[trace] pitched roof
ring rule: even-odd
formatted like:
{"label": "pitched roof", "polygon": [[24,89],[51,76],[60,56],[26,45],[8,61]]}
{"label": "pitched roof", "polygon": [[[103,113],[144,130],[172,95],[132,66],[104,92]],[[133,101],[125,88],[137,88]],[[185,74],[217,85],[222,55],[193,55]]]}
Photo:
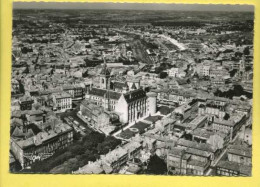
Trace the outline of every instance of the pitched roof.
{"label": "pitched roof", "polygon": [[160,106],[159,110],[162,115],[166,115],[173,111],[174,109],[167,106]]}
{"label": "pitched roof", "polygon": [[178,145],[190,148],[193,148],[199,150],[210,152],[214,152],[217,150],[213,149],[213,148],[210,144],[204,143],[199,143],[192,141],[186,140],[182,138],[178,140]]}
{"label": "pitched roof", "polygon": [[121,89],[126,88],[129,86],[125,83],[127,82],[123,82],[115,81],[114,84],[114,88],[118,88]]}
{"label": "pitched roof", "polygon": [[208,129],[200,128],[196,128],[198,129],[194,129],[191,133],[192,135],[197,136],[203,137],[208,139],[209,138],[211,137],[209,136],[216,134],[212,132],[207,130]]}
{"label": "pitched roof", "polygon": [[62,92],[53,93],[52,95],[57,99],[67,98],[71,98],[71,95],[69,93],[65,92],[62,91]]}
{"label": "pitched roof", "polygon": [[146,118],[145,119],[146,121],[155,122],[162,119],[162,116],[158,115],[154,116],[149,116]]}
{"label": "pitched roof", "polygon": [[[54,137],[63,132],[72,130],[72,126],[71,128],[69,125],[62,123],[58,123],[60,124],[55,124],[54,128],[50,130],[47,132],[38,130],[40,132],[35,132],[37,131],[36,126],[35,129],[31,128],[29,128],[33,130],[29,132],[30,137],[24,140],[21,140],[17,141],[17,144],[23,149],[29,146],[33,146],[31,145],[37,146],[50,139]],[[47,123],[45,124],[41,124],[42,126],[44,125],[48,125]],[[37,135],[34,136],[30,136],[33,134],[32,133]]]}
{"label": "pitched roof", "polygon": [[17,125],[12,133],[12,136],[15,137],[20,137],[24,136],[24,135],[23,131],[21,127],[17,127]]}
{"label": "pitched roof", "polygon": [[29,96],[24,95],[24,96],[20,98],[20,102],[29,101],[33,101],[33,99]]}
{"label": "pitched roof", "polygon": [[197,160],[191,159],[193,160],[189,160],[188,163],[190,165],[202,167],[205,167],[207,164],[207,162],[202,162]]}
{"label": "pitched roof", "polygon": [[169,150],[169,154],[179,157],[182,157],[180,156],[184,155],[186,148],[174,147],[170,149]]}
{"label": "pitched roof", "polygon": [[32,115],[39,115],[43,114],[43,111],[39,110],[30,110],[30,112],[29,110],[27,114]]}
{"label": "pitched roof", "polygon": [[242,145],[229,145],[228,149],[228,153],[247,157],[252,157],[252,148],[249,148]]}
{"label": "pitched roof", "polygon": [[119,100],[119,99],[121,95],[122,94],[114,91],[111,91],[103,89],[96,88],[92,88],[89,92],[90,95],[96,95],[94,96],[104,97],[108,98],[108,95],[110,99]]}
{"label": "pitched roof", "polygon": [[234,122],[230,120],[218,119],[216,118],[214,121],[214,123],[219,124],[226,126],[231,126],[231,127],[235,126],[235,122]]}
{"label": "pitched roof", "polygon": [[252,168],[253,167],[244,165],[234,162],[228,161],[224,161],[220,160],[217,165],[217,167],[228,169],[239,172],[239,173],[249,176],[251,176]]}
{"label": "pitched roof", "polygon": [[186,152],[192,154],[192,155],[196,155],[204,157],[209,157],[210,155],[211,154],[207,151],[197,149],[193,148],[188,148],[187,147]]}
{"label": "pitched roof", "polygon": [[137,89],[134,83],[131,88],[132,89]]}
{"label": "pitched roof", "polygon": [[130,92],[124,94],[125,99],[127,103],[130,103],[139,99],[147,97],[146,96],[146,92],[142,89],[137,89],[139,90],[134,90]]}

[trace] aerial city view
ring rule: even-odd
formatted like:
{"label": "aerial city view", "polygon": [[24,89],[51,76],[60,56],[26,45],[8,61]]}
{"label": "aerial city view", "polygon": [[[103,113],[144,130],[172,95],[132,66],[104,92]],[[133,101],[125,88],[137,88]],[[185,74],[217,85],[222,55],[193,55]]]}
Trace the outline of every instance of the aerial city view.
{"label": "aerial city view", "polygon": [[92,8],[73,9],[14,8],[13,13],[11,99],[10,142],[10,173],[90,174],[121,174],[219,176],[251,176],[252,164],[252,111],[254,11],[230,11],[223,9],[218,11],[178,10],[158,10],[140,9],[141,4],[137,10],[116,8],[90,9]]}

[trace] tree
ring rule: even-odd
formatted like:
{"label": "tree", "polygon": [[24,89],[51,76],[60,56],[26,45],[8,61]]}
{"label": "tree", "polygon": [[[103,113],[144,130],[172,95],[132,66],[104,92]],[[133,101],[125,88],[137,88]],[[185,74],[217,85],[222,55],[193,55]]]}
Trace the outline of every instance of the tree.
{"label": "tree", "polygon": [[147,167],[147,171],[146,172],[147,174],[151,174],[162,175],[167,173],[167,166],[163,159],[160,158],[156,155],[155,155],[151,157]]}
{"label": "tree", "polygon": [[244,48],[243,53],[245,55],[249,55],[250,53],[249,47],[248,46]]}
{"label": "tree", "polygon": [[23,47],[22,49],[21,47],[21,51],[23,54],[27,54],[29,52],[33,52],[32,48]]}
{"label": "tree", "polygon": [[219,90],[218,90],[213,94],[220,97],[226,97],[230,99],[231,99],[235,96],[239,96],[244,95],[248,98],[251,99],[252,97],[252,93],[247,93],[249,92],[244,91],[243,87],[240,85],[234,85],[234,88],[229,90],[225,92],[223,92]]}
{"label": "tree", "polygon": [[77,170],[79,167],[78,160],[76,158],[72,158],[70,159],[62,164],[63,165],[60,165],[50,170],[50,173],[71,173],[73,171]]}
{"label": "tree", "polygon": [[159,76],[160,76],[161,79],[165,79],[168,75],[167,72],[161,72]]}
{"label": "tree", "polygon": [[230,73],[230,77],[234,77],[235,73],[236,75],[237,69],[233,69],[233,70],[228,73]]}
{"label": "tree", "polygon": [[119,140],[111,136],[107,136],[104,140],[103,142],[98,144],[97,149],[100,154],[105,154],[109,152],[111,150],[115,149],[117,145],[118,146],[121,142],[121,140]]}
{"label": "tree", "polygon": [[252,69],[252,67],[250,66],[246,66],[245,69],[245,71],[251,71]]}
{"label": "tree", "polygon": [[22,80],[17,81],[19,82],[19,89],[20,93],[23,93],[24,95],[25,91],[24,86],[21,81]]}
{"label": "tree", "polygon": [[70,147],[69,151],[70,150],[72,154],[77,155],[85,154],[83,153],[85,152],[83,147],[81,145],[77,144],[75,145],[71,147]]}
{"label": "tree", "polygon": [[228,120],[230,117],[230,116],[227,112],[224,117],[223,116],[224,120]]}
{"label": "tree", "polygon": [[73,140],[76,141],[80,140],[81,137],[80,133],[74,132],[73,136]]}

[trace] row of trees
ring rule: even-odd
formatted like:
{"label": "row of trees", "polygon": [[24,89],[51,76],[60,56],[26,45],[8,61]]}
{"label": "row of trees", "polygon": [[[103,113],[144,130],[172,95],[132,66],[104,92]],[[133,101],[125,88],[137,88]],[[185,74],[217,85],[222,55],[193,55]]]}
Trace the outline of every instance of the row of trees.
{"label": "row of trees", "polygon": [[218,90],[213,94],[216,96],[223,97],[231,99],[235,96],[238,97],[244,95],[248,98],[251,99],[252,97],[252,93],[249,93],[245,91],[241,85],[234,85],[234,88],[227,91],[223,92],[219,90]]}

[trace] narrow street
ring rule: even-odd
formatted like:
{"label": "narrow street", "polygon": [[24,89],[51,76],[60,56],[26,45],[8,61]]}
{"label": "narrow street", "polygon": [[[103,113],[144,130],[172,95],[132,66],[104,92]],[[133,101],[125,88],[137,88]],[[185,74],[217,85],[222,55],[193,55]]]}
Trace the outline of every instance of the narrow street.
{"label": "narrow street", "polygon": [[[213,163],[210,168],[206,173],[207,176],[211,175],[211,173],[213,169],[211,168],[214,168],[225,154],[226,154],[228,146],[227,146],[219,156],[218,158],[213,161]],[[237,134],[234,139],[229,142],[232,143],[238,138],[238,134]]]}

